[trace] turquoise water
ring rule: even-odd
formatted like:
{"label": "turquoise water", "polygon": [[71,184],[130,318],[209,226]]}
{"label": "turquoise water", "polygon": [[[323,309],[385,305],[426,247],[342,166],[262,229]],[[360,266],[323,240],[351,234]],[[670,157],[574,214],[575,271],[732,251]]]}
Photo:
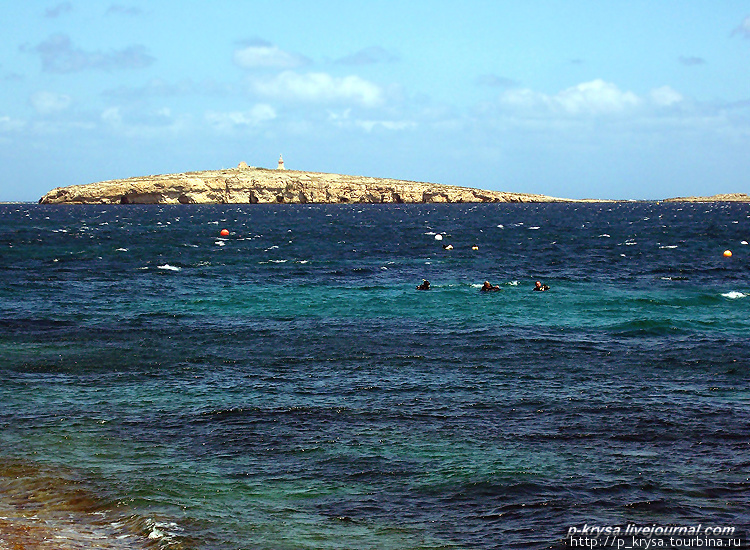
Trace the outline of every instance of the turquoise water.
{"label": "turquoise water", "polygon": [[[41,524],[67,548],[89,548],[92,539],[105,548],[380,548],[547,548],[560,546],[570,526],[597,523],[750,525],[747,470],[750,463],[750,294],[748,254],[749,206],[648,204],[524,205],[108,206],[88,207],[0,206],[0,329],[0,458],[3,464],[0,485],[0,533],[9,538]],[[484,279],[501,286],[499,293],[478,292]],[[549,292],[531,292],[535,279],[551,285]],[[423,278],[433,283],[429,293],[414,290]]]}

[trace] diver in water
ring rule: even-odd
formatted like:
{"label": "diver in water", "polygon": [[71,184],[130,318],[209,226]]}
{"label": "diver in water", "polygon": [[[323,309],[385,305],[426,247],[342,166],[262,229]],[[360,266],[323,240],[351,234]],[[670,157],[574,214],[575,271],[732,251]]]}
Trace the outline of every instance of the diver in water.
{"label": "diver in water", "polygon": [[418,290],[430,290],[430,282],[427,280],[423,280],[423,282],[415,288]]}
{"label": "diver in water", "polygon": [[485,292],[498,291],[502,289],[497,285],[491,285],[490,281],[485,281],[480,289],[480,291]]}
{"label": "diver in water", "polygon": [[549,290],[550,287],[546,284],[542,285],[540,281],[536,281],[533,290],[536,291],[544,291]]}

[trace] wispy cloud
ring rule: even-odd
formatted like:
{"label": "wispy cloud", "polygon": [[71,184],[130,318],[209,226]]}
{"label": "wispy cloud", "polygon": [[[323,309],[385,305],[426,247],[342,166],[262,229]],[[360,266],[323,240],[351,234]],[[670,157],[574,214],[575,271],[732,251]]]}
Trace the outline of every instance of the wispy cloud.
{"label": "wispy cloud", "polygon": [[167,107],[145,110],[138,108],[123,106],[109,106],[102,111],[97,122],[98,127],[108,132],[127,137],[163,139],[167,137],[182,136],[187,132],[196,130],[191,124],[191,116],[186,114],[176,115]]}
{"label": "wispy cloud", "polygon": [[257,94],[267,97],[295,102],[321,103],[325,104],[336,103],[353,104],[365,107],[375,107],[383,103],[384,97],[383,91],[379,86],[357,76],[334,77],[326,73],[311,73],[301,74],[291,71],[285,71],[272,78],[254,79],[250,82],[251,89]]}
{"label": "wispy cloud", "polygon": [[690,56],[679,56],[679,62],[686,66],[695,66],[702,65],[706,63],[705,59],[700,57]]}
{"label": "wispy cloud", "polygon": [[235,50],[233,56],[233,60],[236,65],[245,69],[267,68],[280,69],[291,69],[300,67],[309,64],[310,60],[300,54],[293,53],[282,50],[278,46],[259,40],[254,40],[244,44],[243,46]]}
{"label": "wispy cloud", "polygon": [[512,88],[518,86],[518,82],[511,79],[493,74],[486,74],[478,76],[475,80],[476,85],[499,88]]}
{"label": "wispy cloud", "polygon": [[415,129],[417,126],[416,122],[406,120],[402,121],[384,120],[357,120],[354,124],[369,133],[378,128],[391,131],[399,131]]}
{"label": "wispy cloud", "polygon": [[137,7],[133,6],[126,6],[118,4],[114,4],[109,7],[105,13],[107,15],[119,15],[134,16],[138,16],[143,14],[143,10]]}
{"label": "wispy cloud", "polygon": [[21,130],[26,126],[26,122],[22,120],[13,118],[6,116],[0,116],[0,134],[13,132]]}
{"label": "wispy cloud", "polygon": [[52,7],[46,9],[45,13],[45,17],[50,18],[55,18],[59,17],[64,14],[72,12],[72,6],[70,2],[64,2],[56,5]]}
{"label": "wispy cloud", "polygon": [[68,36],[63,34],[56,34],[36,46],[30,48],[26,47],[22,49],[39,55],[42,62],[43,71],[57,73],[70,73],[88,70],[103,70],[108,71],[124,69],[139,69],[150,65],[155,61],[153,57],[147,54],[144,47],[136,45],[127,47],[123,49],[106,52],[96,52],[88,51],[75,47]]}
{"label": "wispy cloud", "polygon": [[738,34],[742,36],[747,39],[750,39],[750,16],[746,16],[740,24],[732,33],[733,35]]}
{"label": "wispy cloud", "polygon": [[340,128],[358,128],[370,133],[377,129],[395,132],[417,129],[419,125],[415,120],[403,120],[381,119],[376,120],[366,119],[359,119],[352,116],[352,110],[348,108],[339,112],[332,110],[328,112],[327,121],[334,126]]}
{"label": "wispy cloud", "polygon": [[399,56],[381,47],[373,46],[359,50],[359,51],[336,60],[336,63],[346,65],[354,65],[356,66],[395,62],[399,60]]}
{"label": "wispy cloud", "polygon": [[9,73],[1,74],[0,79],[1,81],[10,82],[20,82],[24,80],[23,76],[17,73],[13,72]]}
{"label": "wispy cloud", "polygon": [[241,127],[251,128],[276,118],[276,112],[274,108],[267,104],[257,104],[247,111],[218,112],[214,111],[210,111],[205,114],[205,120],[217,130],[224,131]]}
{"label": "wispy cloud", "polygon": [[46,91],[40,91],[31,95],[30,100],[31,105],[39,114],[46,115],[66,110],[72,103],[72,99],[69,95],[55,93]]}
{"label": "wispy cloud", "polygon": [[136,86],[124,85],[102,91],[102,96],[126,99],[140,99],[154,97],[203,96],[216,96],[235,95],[239,94],[237,87],[231,84],[224,84],[209,80],[205,80],[198,82],[191,79],[183,79],[177,82],[171,82],[158,78],[150,80],[143,85]]}
{"label": "wispy cloud", "polygon": [[663,86],[652,90],[649,94],[649,97],[654,104],[661,107],[668,107],[684,101],[684,96],[669,86]]}

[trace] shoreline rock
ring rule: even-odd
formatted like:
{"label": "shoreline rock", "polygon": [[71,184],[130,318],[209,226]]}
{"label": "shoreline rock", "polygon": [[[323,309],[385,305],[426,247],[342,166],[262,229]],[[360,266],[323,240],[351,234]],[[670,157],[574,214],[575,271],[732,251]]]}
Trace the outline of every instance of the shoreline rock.
{"label": "shoreline rock", "polygon": [[451,203],[474,202],[580,202],[573,200],[534,194],[502,192],[423,182],[279,169],[275,170],[247,166],[243,161],[237,168],[129,178],[55,188],[40,198],[39,204],[292,204],[317,203]]}

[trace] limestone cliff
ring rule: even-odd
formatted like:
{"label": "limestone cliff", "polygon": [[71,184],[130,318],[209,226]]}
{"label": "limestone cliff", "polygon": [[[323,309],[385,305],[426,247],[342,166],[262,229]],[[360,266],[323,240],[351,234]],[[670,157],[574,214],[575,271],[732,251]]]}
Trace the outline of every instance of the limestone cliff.
{"label": "limestone cliff", "polygon": [[288,170],[277,170],[249,167],[243,162],[237,168],[232,169],[140,177],[55,188],[43,196],[38,202],[45,204],[215,204],[238,203],[391,203],[529,202],[555,202],[568,201],[541,195],[509,193],[437,184],[388,179]]}

